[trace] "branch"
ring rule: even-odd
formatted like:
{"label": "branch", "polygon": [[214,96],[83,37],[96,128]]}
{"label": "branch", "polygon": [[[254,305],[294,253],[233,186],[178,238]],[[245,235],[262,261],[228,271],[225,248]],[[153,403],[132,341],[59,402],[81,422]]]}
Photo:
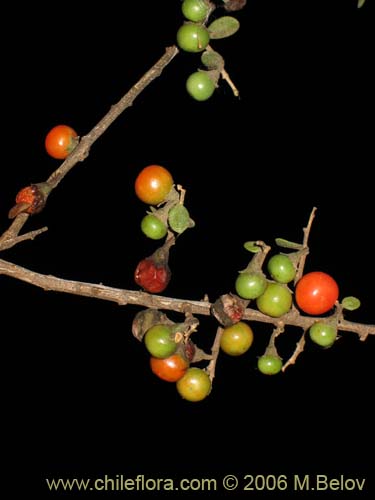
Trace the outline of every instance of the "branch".
{"label": "branch", "polygon": [[211,359],[206,369],[207,372],[212,383],[215,376],[216,365],[217,361],[220,351],[220,343],[222,335],[224,330],[222,327],[218,327],[216,335],[212,346],[211,353]]}
{"label": "branch", "polygon": [[313,207],[307,225],[303,230],[304,235],[303,240],[302,247],[299,258],[298,263],[297,270],[294,282],[297,283],[301,277],[302,277],[306,260],[309,250],[308,241],[313,221],[315,217],[315,213],[317,209],[316,207]]}
{"label": "branch", "polygon": [[[173,298],[150,294],[140,291],[127,290],[101,285],[62,279],[54,276],[41,274],[1,259],[0,260],[0,274],[17,279],[48,291],[53,291],[94,298],[114,302],[120,305],[134,305],[164,310],[171,310],[185,314],[187,305],[191,307],[191,314],[211,316],[212,304],[207,300],[198,301],[194,300]],[[251,321],[272,324],[279,328],[281,321],[284,325],[297,326],[306,330],[315,322],[321,320],[327,320],[327,318],[309,317],[301,315],[295,308],[280,318],[273,318],[251,308],[246,308],[241,319]],[[364,341],[368,335],[375,335],[375,325],[358,323],[341,319],[338,323],[338,330],[356,333]]]}
{"label": "branch", "polygon": [[298,357],[303,351],[305,346],[306,340],[305,336],[306,332],[306,330],[304,330],[302,335],[298,342],[297,341],[296,347],[293,353],[290,357],[284,364],[282,368],[283,373],[287,368],[288,368],[288,366],[295,364],[296,361]]}
{"label": "branch", "polygon": [[58,185],[65,176],[78,162],[82,161],[88,156],[90,148],[97,139],[102,135],[124,110],[131,106],[138,95],[154,80],[161,75],[163,70],[179,52],[176,46],[166,48],[165,53],[118,102],[117,104],[113,105],[107,113],[91,131],[86,136],[82,137],[79,144],[57,170],[48,178],[47,182],[54,188]]}
{"label": "branch", "polygon": [[[163,70],[172,60],[178,54],[179,50],[176,46],[170,46],[165,49],[165,53],[116,104],[112,106],[108,112],[88,134],[82,137],[79,143],[67,158],[49,177],[46,181],[53,190],[57,186],[67,174],[77,163],[85,160],[89,154],[90,148],[98,138],[102,135],[124,110],[131,106],[138,95],[154,80],[161,74]],[[11,247],[20,241],[17,237],[22,228],[30,216],[25,213],[21,213],[14,220],[8,230],[6,230],[0,238],[0,250]]]}

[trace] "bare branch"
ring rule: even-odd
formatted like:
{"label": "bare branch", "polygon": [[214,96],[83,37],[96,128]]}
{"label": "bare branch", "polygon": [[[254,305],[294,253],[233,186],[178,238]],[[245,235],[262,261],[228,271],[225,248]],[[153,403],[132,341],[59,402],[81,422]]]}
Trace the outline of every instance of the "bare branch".
{"label": "bare branch", "polygon": [[297,343],[295,350],[292,355],[286,362],[283,366],[282,369],[283,373],[290,365],[295,364],[295,363],[298,357],[303,351],[305,346],[306,340],[305,336],[306,332],[306,330],[305,329],[301,337]]}
{"label": "bare branch", "polygon": [[[102,285],[62,279],[49,275],[40,274],[4,260],[0,259],[0,274],[15,278],[48,291],[53,291],[94,298],[114,302],[120,305],[134,305],[164,310],[171,310],[185,314],[187,305],[191,306],[191,313],[210,316],[212,304],[206,299],[200,301],[187,299],[171,298],[158,295],[153,295],[140,291],[120,289]],[[273,318],[251,308],[247,308],[244,313],[243,320],[272,324],[279,328],[280,324],[300,327],[306,330],[315,322],[326,318],[302,316],[295,308],[280,318]],[[351,322],[343,319],[338,324],[338,330],[356,333],[364,341],[368,335],[375,335],[375,325]]]}
{"label": "bare branch", "polygon": [[20,236],[15,236],[12,238],[7,238],[2,241],[2,243],[0,240],[0,250],[6,250],[23,241],[30,240],[32,240],[40,234],[47,231],[49,229],[46,227],[44,227],[37,230],[34,230],[24,234]]}
{"label": "bare branch", "polygon": [[309,252],[308,241],[312,225],[315,215],[317,208],[313,206],[308,222],[307,226],[303,230],[304,235],[301,254],[299,258],[296,275],[294,281],[295,283],[302,277],[307,256]]}
{"label": "bare branch", "polygon": [[207,372],[212,383],[215,376],[216,365],[217,361],[220,351],[220,343],[222,335],[224,330],[222,327],[218,327],[216,335],[212,346],[211,353],[211,359],[206,369]]}

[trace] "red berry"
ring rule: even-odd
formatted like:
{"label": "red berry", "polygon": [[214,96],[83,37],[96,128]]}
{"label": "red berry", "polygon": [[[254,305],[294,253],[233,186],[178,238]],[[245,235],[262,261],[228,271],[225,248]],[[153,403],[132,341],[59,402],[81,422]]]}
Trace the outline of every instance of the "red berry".
{"label": "red berry", "polygon": [[159,293],[165,290],[171,278],[171,272],[168,264],[170,247],[175,243],[175,239],[173,235],[165,241],[163,245],[159,248],[150,256],[140,261],[137,266],[134,275],[135,282],[147,292],[152,293]]}
{"label": "red berry", "polygon": [[157,265],[151,257],[141,260],[135,271],[134,279],[136,283],[140,286],[146,291],[150,293],[159,293],[165,290],[169,282],[171,277],[171,273],[169,267],[163,264],[160,266]]}

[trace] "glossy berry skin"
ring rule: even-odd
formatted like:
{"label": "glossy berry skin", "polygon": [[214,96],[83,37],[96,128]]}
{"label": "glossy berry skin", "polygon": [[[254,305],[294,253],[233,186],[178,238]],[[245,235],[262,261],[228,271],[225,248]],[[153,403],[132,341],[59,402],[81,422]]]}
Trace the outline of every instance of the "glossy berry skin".
{"label": "glossy berry skin", "polygon": [[148,351],[151,355],[156,358],[166,358],[174,354],[177,348],[177,344],[174,339],[174,335],[172,333],[170,328],[167,325],[159,324],[150,328],[146,333],[144,337],[145,345]]}
{"label": "glossy berry skin", "polygon": [[207,3],[203,0],[184,0],[181,6],[182,12],[186,19],[195,22],[200,22],[205,20],[208,14],[209,9]]}
{"label": "glossy berry skin", "polygon": [[201,369],[197,367],[190,367],[183,376],[177,381],[176,386],[178,393],[186,400],[193,402],[197,402],[202,400],[206,398],[209,394],[211,390],[211,381],[207,373]]}
{"label": "glossy berry skin", "polygon": [[135,270],[134,277],[136,284],[142,287],[146,292],[153,293],[160,293],[164,291],[168,285],[171,278],[171,273],[169,267],[165,265],[157,265],[152,258],[147,258],[140,261]]}
{"label": "glossy berry skin", "polygon": [[198,71],[191,74],[188,78],[186,82],[186,89],[189,94],[193,98],[198,101],[204,101],[210,98],[213,94],[215,90],[215,84],[212,79],[208,76],[207,72],[202,71]]}
{"label": "glossy berry skin", "polygon": [[66,158],[71,153],[78,143],[78,136],[76,132],[72,127],[65,125],[57,125],[51,129],[48,133],[45,138],[45,148],[48,154],[53,158],[62,160]]}
{"label": "glossy berry skin", "polygon": [[267,267],[268,271],[273,279],[278,282],[286,284],[290,282],[294,279],[296,274],[296,270],[291,260],[287,255],[281,254],[277,254],[272,256],[268,262]]}
{"label": "glossy berry skin", "polygon": [[150,205],[157,205],[161,203],[165,200],[173,185],[173,179],[171,174],[165,167],[158,165],[150,165],[141,170],[135,181],[135,192],[137,196],[141,201]]}
{"label": "glossy berry skin", "polygon": [[333,308],[339,296],[339,288],[336,282],[329,274],[319,271],[315,271],[303,275],[296,285],[295,292],[295,299],[298,307],[304,312],[311,315],[318,315],[326,313]]}
{"label": "glossy berry skin", "polygon": [[166,358],[161,359],[153,357],[150,358],[150,366],[153,373],[163,380],[169,382],[177,382],[186,372],[189,366],[189,362],[185,359],[180,355],[180,354],[176,353]]}
{"label": "glossy berry skin", "polygon": [[287,313],[290,309],[292,305],[292,295],[290,291],[283,285],[278,283],[268,283],[267,287],[265,291],[262,295],[258,297],[257,302],[257,306],[260,311],[265,314],[272,317],[279,317]]}
{"label": "glossy berry skin", "polygon": [[258,358],[258,364],[257,362],[258,369],[260,372],[266,375],[274,375],[280,372],[282,368],[282,360],[278,356],[268,355],[266,354]]}
{"label": "glossy berry skin", "polygon": [[258,298],[259,296],[263,294],[267,287],[267,281],[265,277],[262,273],[254,272],[240,272],[236,280],[235,285],[236,293],[242,298],[250,300]]}
{"label": "glossy berry skin", "polygon": [[337,335],[337,329],[333,326],[323,322],[318,321],[311,326],[309,330],[309,335],[312,341],[318,345],[322,347],[329,347],[333,345],[336,339]]}
{"label": "glossy berry skin", "polygon": [[143,217],[141,224],[141,229],[144,234],[150,239],[157,240],[161,239],[166,236],[168,230],[167,227],[159,218],[152,214],[148,214]]}
{"label": "glossy berry skin", "polygon": [[248,324],[240,321],[228,327],[224,328],[220,341],[220,346],[223,351],[227,354],[233,356],[238,356],[243,354],[248,351],[251,346],[253,342],[254,335],[252,330]]}
{"label": "glossy berry skin", "polygon": [[207,46],[210,40],[209,31],[202,25],[188,22],[184,24],[178,29],[177,34],[177,43],[180,48],[185,51],[195,53],[202,52]]}

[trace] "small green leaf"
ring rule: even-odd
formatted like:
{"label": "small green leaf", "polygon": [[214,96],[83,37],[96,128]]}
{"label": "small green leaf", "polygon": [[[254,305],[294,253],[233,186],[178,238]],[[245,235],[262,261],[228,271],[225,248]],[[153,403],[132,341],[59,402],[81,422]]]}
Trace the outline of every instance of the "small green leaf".
{"label": "small green leaf", "polygon": [[341,302],[342,307],[347,310],[351,311],[355,310],[359,308],[361,304],[360,300],[358,298],[351,296],[347,296],[349,297],[345,297]]}
{"label": "small green leaf", "polygon": [[220,54],[212,50],[208,51],[204,51],[201,57],[201,60],[204,65],[209,69],[216,69],[220,71],[224,68],[224,60]]}
{"label": "small green leaf", "polygon": [[168,216],[168,223],[171,229],[176,233],[180,234],[189,228],[194,227],[195,223],[190,217],[189,213],[185,206],[180,204],[177,204],[169,211]]}
{"label": "small green leaf", "polygon": [[223,16],[213,21],[208,27],[208,30],[210,35],[210,39],[219,39],[228,37],[232,35],[237,32],[240,26],[239,21],[235,18],[231,16]]}
{"label": "small green leaf", "polygon": [[284,248],[294,249],[299,250],[303,248],[303,245],[299,243],[292,242],[282,238],[276,238],[275,241],[278,246]]}
{"label": "small green leaf", "polygon": [[366,0],[358,0],[357,7],[360,8],[364,5],[365,1]]}
{"label": "small green leaf", "polygon": [[260,246],[255,243],[257,242],[251,241],[246,241],[243,246],[246,250],[252,253],[257,253],[261,250]]}

